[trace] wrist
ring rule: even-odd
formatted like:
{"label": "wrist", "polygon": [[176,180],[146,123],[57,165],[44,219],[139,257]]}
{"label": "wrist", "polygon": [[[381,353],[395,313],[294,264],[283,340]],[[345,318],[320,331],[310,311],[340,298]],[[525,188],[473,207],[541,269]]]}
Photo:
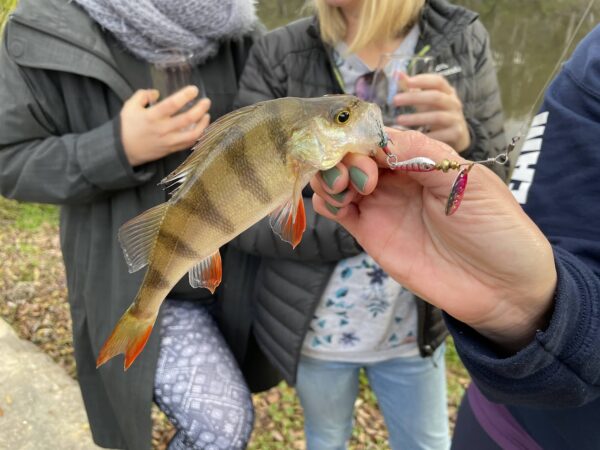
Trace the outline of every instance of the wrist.
{"label": "wrist", "polygon": [[135,146],[124,132],[121,127],[121,136],[120,136],[122,148],[128,163],[132,167],[136,167],[148,162],[139,157],[143,154],[140,154],[135,148]]}
{"label": "wrist", "polygon": [[549,324],[552,314],[554,303],[554,297],[557,281],[556,270],[535,293],[512,294],[510,299],[498,302],[498,307],[494,309],[488,320],[468,324],[473,328],[496,344],[500,350],[511,353],[515,353],[525,347],[534,339],[536,332],[545,330]]}

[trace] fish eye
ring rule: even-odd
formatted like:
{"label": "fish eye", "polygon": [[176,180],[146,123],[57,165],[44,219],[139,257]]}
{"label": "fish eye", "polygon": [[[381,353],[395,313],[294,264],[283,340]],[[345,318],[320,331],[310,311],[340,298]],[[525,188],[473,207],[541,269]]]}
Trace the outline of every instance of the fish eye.
{"label": "fish eye", "polygon": [[349,120],[350,116],[350,112],[347,110],[342,110],[337,113],[335,117],[335,121],[340,124],[344,124],[345,123]]}

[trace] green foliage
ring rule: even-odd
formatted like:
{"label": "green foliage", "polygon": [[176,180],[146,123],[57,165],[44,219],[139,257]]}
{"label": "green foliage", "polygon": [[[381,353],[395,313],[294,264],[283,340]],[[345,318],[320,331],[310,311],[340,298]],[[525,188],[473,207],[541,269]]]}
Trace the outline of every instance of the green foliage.
{"label": "green foliage", "polygon": [[445,356],[447,379],[447,397],[449,413],[452,421],[453,421],[457,410],[466,388],[470,382],[470,378],[457,353],[452,339],[447,339],[447,347]]}
{"label": "green foliage", "polygon": [[7,222],[12,223],[17,230],[30,231],[36,230],[44,224],[58,225],[58,207],[51,205],[44,205],[32,203],[23,203],[6,199],[0,196],[0,225]]}
{"label": "green foliage", "polygon": [[257,6],[258,14],[265,26],[269,29],[273,29],[285,25],[291,21],[309,14],[309,11],[304,7],[307,2],[304,0],[259,0]]}
{"label": "green foliage", "polygon": [[1,29],[8,16],[8,15],[16,6],[18,0],[0,0],[0,29]]}

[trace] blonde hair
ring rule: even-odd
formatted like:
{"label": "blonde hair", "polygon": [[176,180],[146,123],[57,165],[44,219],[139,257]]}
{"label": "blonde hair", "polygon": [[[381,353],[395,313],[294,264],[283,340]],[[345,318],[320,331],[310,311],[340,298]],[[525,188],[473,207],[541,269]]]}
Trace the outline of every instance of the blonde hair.
{"label": "blonde hair", "polygon": [[[426,0],[362,0],[359,18],[358,31],[353,40],[349,44],[349,52],[355,52],[374,42],[383,42],[397,37],[418,20],[420,12],[424,5]],[[313,0],[313,7],[319,19],[320,31],[323,41],[333,46],[344,39],[346,35],[346,21],[339,7],[327,5],[327,0]]]}

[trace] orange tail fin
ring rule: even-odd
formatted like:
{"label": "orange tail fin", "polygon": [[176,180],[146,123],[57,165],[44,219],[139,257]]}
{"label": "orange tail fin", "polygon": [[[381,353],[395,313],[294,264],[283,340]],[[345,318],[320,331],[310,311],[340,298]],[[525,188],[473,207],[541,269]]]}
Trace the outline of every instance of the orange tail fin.
{"label": "orange tail fin", "polygon": [[124,370],[127,370],[144,348],[153,328],[156,318],[144,319],[137,318],[131,311],[133,306],[132,304],[123,315],[106,341],[101,349],[96,362],[98,368],[113,357],[121,353],[125,353]]}

